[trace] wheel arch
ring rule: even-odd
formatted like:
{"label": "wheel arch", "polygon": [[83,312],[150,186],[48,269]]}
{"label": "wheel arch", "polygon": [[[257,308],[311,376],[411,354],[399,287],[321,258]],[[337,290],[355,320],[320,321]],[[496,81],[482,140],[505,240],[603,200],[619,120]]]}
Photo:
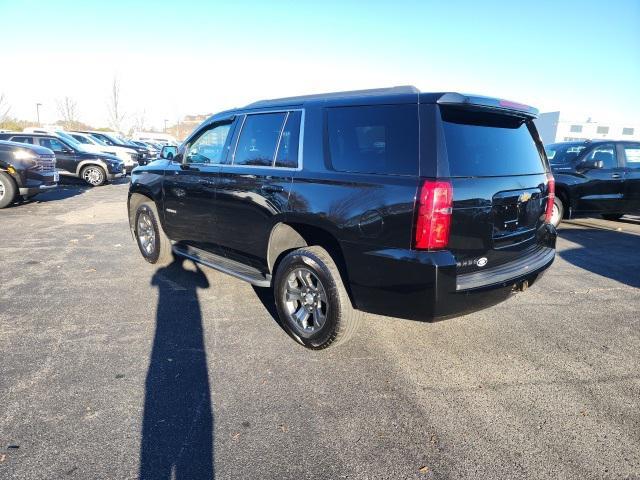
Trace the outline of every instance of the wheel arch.
{"label": "wheel arch", "polygon": [[342,249],[336,236],[327,229],[317,225],[292,221],[285,221],[275,224],[271,231],[267,253],[267,260],[269,271],[273,276],[279,263],[284,256],[295,249],[310,246],[319,246],[325,249],[336,263],[343,283],[353,305],[354,304],[350,286],[346,264]]}

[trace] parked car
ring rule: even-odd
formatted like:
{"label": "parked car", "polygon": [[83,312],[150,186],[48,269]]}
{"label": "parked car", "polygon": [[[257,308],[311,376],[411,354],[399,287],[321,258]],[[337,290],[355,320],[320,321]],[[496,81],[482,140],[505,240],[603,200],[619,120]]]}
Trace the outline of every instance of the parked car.
{"label": "parked car", "polygon": [[124,163],[116,157],[112,155],[90,152],[84,149],[81,144],[75,143],[66,138],[62,138],[54,134],[18,133],[11,134],[0,134],[0,140],[6,140],[45,147],[55,152],[57,171],[62,175],[81,178],[92,186],[100,186],[107,182],[126,175]]}
{"label": "parked car", "polygon": [[132,144],[121,138],[116,134],[109,132],[87,131],[76,131],[73,133],[84,133],[104,143],[109,146],[114,146],[131,149],[135,150],[139,155],[137,162],[141,165],[145,165],[152,160],[150,153],[147,148],[142,147]]}
{"label": "parked car", "polygon": [[599,214],[604,218],[610,220],[617,220],[626,213],[640,212],[640,142],[628,141],[596,140],[579,142],[564,142],[547,145],[545,149],[556,181],[556,195],[551,223],[557,226],[563,218],[572,218],[577,216]]}
{"label": "parked car", "polygon": [[159,158],[159,156],[161,148],[157,148],[156,146],[149,143],[150,142],[146,142],[130,139],[128,141],[138,146],[146,148],[149,150],[150,158],[155,159]]}
{"label": "parked car", "polygon": [[84,148],[90,151],[110,154],[114,155],[123,161],[127,173],[130,173],[133,168],[137,167],[139,164],[138,160],[141,156],[135,149],[116,146],[110,146],[96,138],[89,135],[75,132],[63,132],[57,131],[58,135],[63,136],[69,136],[78,143],[82,144]]}
{"label": "parked car", "polygon": [[512,291],[529,287],[554,261],[556,230],[549,222],[553,203],[553,181],[540,139],[532,122],[538,110],[503,100],[450,93],[421,93],[413,87],[382,89],[262,101],[215,115],[199,126],[178,149],[164,146],[162,157],[175,153],[173,160],[159,161],[133,171],[128,203],[130,226],[142,255],[149,263],[167,263],[174,254],[232,275],[260,287],[273,287],[276,306],[282,325],[293,338],[306,347],[320,349],[347,339],[356,329],[363,311],[417,320],[430,320],[458,315],[504,300]]}
{"label": "parked car", "polygon": [[29,199],[42,192],[55,188],[59,179],[56,169],[56,161],[54,153],[49,149],[38,146],[0,140],[0,209],[8,206],[19,197]]}

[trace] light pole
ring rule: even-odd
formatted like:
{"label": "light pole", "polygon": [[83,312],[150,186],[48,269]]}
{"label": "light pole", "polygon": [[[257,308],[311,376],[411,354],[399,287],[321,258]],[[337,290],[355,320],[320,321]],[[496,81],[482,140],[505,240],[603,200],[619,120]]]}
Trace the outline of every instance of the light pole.
{"label": "light pole", "polygon": [[37,123],[39,127],[40,125],[40,115],[39,110],[42,105],[41,103],[36,103],[37,119]]}
{"label": "light pole", "polygon": [[166,119],[164,119],[164,133],[166,133],[167,129],[167,124],[168,120]]}

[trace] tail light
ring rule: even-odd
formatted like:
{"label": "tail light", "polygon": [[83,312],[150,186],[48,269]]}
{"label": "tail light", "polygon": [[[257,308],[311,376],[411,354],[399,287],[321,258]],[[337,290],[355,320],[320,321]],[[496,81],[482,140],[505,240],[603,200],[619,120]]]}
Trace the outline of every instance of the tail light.
{"label": "tail light", "polygon": [[548,182],[547,184],[548,188],[548,193],[546,209],[545,214],[545,223],[551,223],[551,218],[552,218],[555,196],[555,180],[552,174],[548,172],[547,176]]}
{"label": "tail light", "polygon": [[436,250],[445,248],[448,244],[449,240],[451,215],[452,211],[452,187],[450,182],[437,180],[435,181],[427,180],[422,184],[419,195],[414,243],[416,249]]}

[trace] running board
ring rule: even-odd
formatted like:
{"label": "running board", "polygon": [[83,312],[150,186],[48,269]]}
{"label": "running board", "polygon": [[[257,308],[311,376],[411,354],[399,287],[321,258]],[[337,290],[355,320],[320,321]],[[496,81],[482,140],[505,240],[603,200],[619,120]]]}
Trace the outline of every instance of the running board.
{"label": "running board", "polygon": [[222,256],[211,253],[193,246],[177,244],[173,246],[173,252],[177,255],[193,260],[193,261],[238,278],[258,287],[269,287],[271,284],[271,275],[262,273],[257,269],[240,262],[232,260]]}

